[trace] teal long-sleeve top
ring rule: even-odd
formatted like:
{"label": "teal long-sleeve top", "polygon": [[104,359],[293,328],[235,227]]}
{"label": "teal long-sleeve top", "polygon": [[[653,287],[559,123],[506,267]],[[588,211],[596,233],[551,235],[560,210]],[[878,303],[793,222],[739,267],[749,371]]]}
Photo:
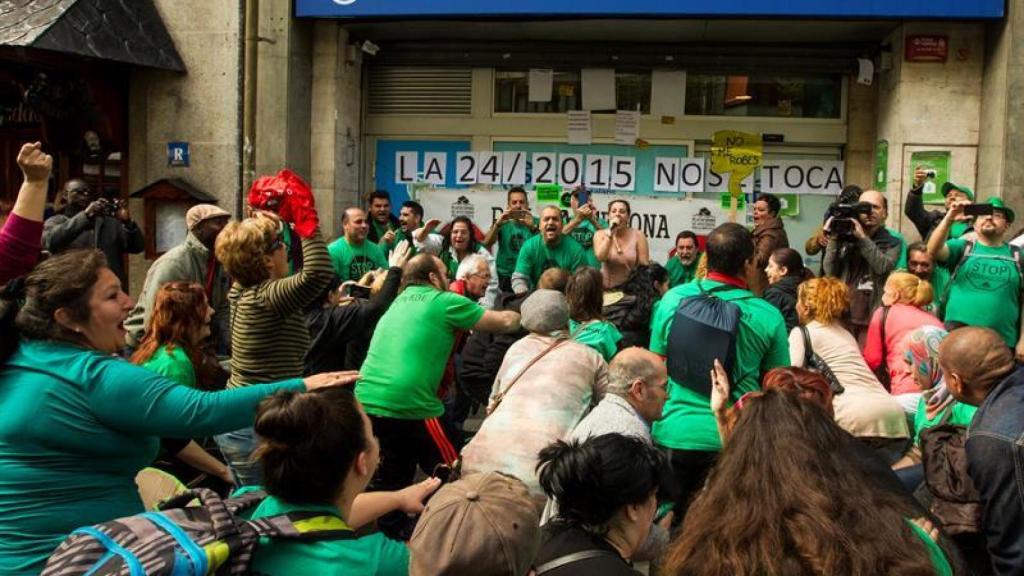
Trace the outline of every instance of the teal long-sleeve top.
{"label": "teal long-sleeve top", "polygon": [[268,395],[283,389],[303,389],[301,379],[249,386],[212,393],[187,388],[152,371],[115,357],[72,345],[51,342],[25,341],[0,370],[0,575],[39,574],[47,558],[66,535],[76,528],[144,512],[134,479],[138,471],[151,463],[158,451],[159,437],[178,438],[203,437],[251,426],[258,403]]}

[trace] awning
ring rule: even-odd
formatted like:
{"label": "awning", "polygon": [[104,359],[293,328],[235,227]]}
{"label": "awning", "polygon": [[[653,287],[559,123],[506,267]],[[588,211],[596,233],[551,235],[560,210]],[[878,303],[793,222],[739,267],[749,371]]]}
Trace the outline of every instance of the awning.
{"label": "awning", "polygon": [[116,0],[0,0],[0,46],[32,48],[184,73],[185,66],[160,16],[151,0],[133,0],[129,2]]}
{"label": "awning", "polygon": [[1005,15],[1005,0],[696,0],[589,0],[585,2],[572,0],[295,0],[295,14],[299,17],[370,18],[518,18],[541,17],[740,18],[877,19],[970,20],[1000,19]]}

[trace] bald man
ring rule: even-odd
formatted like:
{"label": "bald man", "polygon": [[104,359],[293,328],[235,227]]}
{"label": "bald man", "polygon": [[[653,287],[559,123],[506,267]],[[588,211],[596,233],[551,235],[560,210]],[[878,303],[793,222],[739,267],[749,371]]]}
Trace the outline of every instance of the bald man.
{"label": "bald man", "polygon": [[604,399],[576,426],[571,435],[572,439],[584,440],[588,437],[611,433],[635,436],[651,444],[650,426],[662,417],[662,411],[668,396],[668,376],[664,360],[658,355],[639,347],[629,347],[616,354],[609,366],[609,382]]}
{"label": "bald man", "polygon": [[823,262],[823,270],[826,275],[836,277],[844,281],[849,289],[850,307],[850,322],[858,339],[862,341],[873,312],[880,304],[886,280],[900,258],[902,242],[884,228],[887,217],[887,198],[876,190],[867,190],[860,195],[859,202],[864,208],[852,222],[854,239],[850,241],[830,232],[836,218],[832,217],[827,220],[824,227],[829,239]]}
{"label": "bald man", "polygon": [[994,574],[1001,576],[1024,575],[1024,367],[1015,364],[1014,355],[997,332],[987,328],[966,327],[951,332],[941,344],[939,350],[939,362],[944,372],[947,387],[956,400],[979,407],[967,432],[966,450],[968,473],[979,492],[983,508],[982,515],[986,540]]}

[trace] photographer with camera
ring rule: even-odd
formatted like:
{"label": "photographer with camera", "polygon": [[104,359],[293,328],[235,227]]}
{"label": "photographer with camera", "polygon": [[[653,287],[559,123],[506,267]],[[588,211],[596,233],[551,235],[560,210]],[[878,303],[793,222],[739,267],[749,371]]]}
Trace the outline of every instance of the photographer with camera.
{"label": "photographer with camera", "polygon": [[110,268],[118,277],[124,290],[128,289],[128,280],[123,265],[123,255],[143,252],[145,246],[143,233],[136,223],[131,220],[126,201],[101,197],[82,179],[71,179],[65,185],[62,192],[66,200],[65,212],[51,217],[44,222],[43,247],[54,255],[75,248],[96,248],[103,252]]}
{"label": "photographer with camera", "polygon": [[880,304],[886,280],[900,258],[903,243],[885,228],[887,213],[887,200],[879,191],[867,190],[861,194],[856,204],[838,204],[831,208],[832,215],[825,223],[828,241],[823,262],[824,274],[841,279],[849,287],[850,309],[849,326],[862,344],[873,310]]}
{"label": "photographer with camera", "polygon": [[[922,240],[927,242],[931,234],[938,226],[953,205],[958,202],[973,202],[975,197],[973,192],[970,188],[947,182],[942,187],[946,211],[937,210],[925,211],[923,197],[925,187],[929,180],[933,180],[936,175],[935,171],[918,166],[915,170],[913,185],[907,197],[904,209],[904,213],[916,227],[921,236]],[[953,223],[943,240],[958,238],[967,232],[971,230],[969,218],[961,214]]]}
{"label": "photographer with camera", "polygon": [[[966,201],[958,201],[952,204],[928,241],[928,250],[938,263],[950,271],[950,278],[945,291],[944,309],[940,315],[949,330],[967,325],[985,327],[997,331],[1011,349],[1015,349],[1018,360],[1024,359],[1024,342],[1020,338],[1022,274],[1021,249],[1006,243],[1007,230],[1015,219],[1015,212],[1006,206],[1000,198],[990,198],[986,203],[972,204]],[[974,229],[977,233],[976,240],[958,239],[945,240],[950,229],[966,215],[975,215]]]}

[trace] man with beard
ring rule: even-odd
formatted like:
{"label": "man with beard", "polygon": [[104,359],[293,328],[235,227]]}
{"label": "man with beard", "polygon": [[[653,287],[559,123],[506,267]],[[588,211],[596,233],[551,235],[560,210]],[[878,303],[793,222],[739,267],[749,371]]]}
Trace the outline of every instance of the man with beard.
{"label": "man with beard", "polygon": [[394,232],[399,226],[399,220],[391,212],[390,194],[385,190],[377,190],[369,195],[370,226],[367,237],[374,244],[393,245]]}
{"label": "man with beard", "polygon": [[696,273],[701,254],[699,250],[698,240],[695,233],[686,229],[677,235],[674,256],[667,262],[665,267],[669,275],[669,288],[692,281],[696,277]]}
{"label": "man with beard", "polygon": [[842,280],[849,287],[850,303],[850,315],[849,322],[851,331],[862,343],[873,311],[880,304],[887,278],[900,258],[902,243],[884,227],[887,216],[887,199],[879,191],[867,190],[860,195],[859,202],[867,209],[858,213],[856,218],[851,219],[853,240],[844,239],[832,232],[832,224],[837,220],[830,217],[824,227],[828,234],[829,240],[823,263],[824,273]]}
{"label": "man with beard", "polygon": [[907,247],[907,271],[921,279],[929,282],[933,289],[933,302],[922,309],[937,315],[941,308],[942,300],[949,278],[949,271],[943,267],[935,265],[935,259],[928,251],[927,245],[923,242],[916,242]]}
{"label": "man with beard", "polygon": [[392,235],[393,239],[382,246],[389,253],[399,241],[407,240],[410,245],[410,256],[417,254],[418,250],[416,244],[422,245],[427,242],[427,238],[440,223],[440,220],[433,219],[423,224],[424,212],[422,205],[412,200],[403,202],[399,217],[399,229]]}
{"label": "man with beard", "polygon": [[334,241],[328,246],[328,250],[336,276],[343,282],[351,280],[358,281],[366,273],[373,270],[388,268],[387,261],[382,250],[377,244],[367,241],[369,226],[365,212],[359,208],[351,207],[344,211],[342,219],[343,236]]}
{"label": "man with beard", "polygon": [[977,217],[974,224],[977,240],[954,239],[945,240],[955,222],[961,217],[968,202],[960,201],[952,205],[929,239],[928,252],[951,272],[946,295],[943,319],[950,330],[966,325],[986,327],[996,331],[1016,354],[1017,360],[1024,360],[1024,341],[1020,340],[1021,255],[1019,249],[1008,244],[1005,239],[1009,225],[1015,220],[1015,213],[998,198],[989,198],[992,212]]}
{"label": "man with beard", "polygon": [[96,248],[103,252],[110,268],[119,278],[124,289],[128,290],[128,279],[123,266],[123,255],[141,253],[146,246],[142,231],[131,218],[126,204],[99,197],[87,183],[80,179],[71,179],[65,185],[63,191],[66,201],[65,212],[51,217],[44,222],[43,247],[53,254],[76,248]]}
{"label": "man with beard", "polygon": [[512,289],[517,294],[523,294],[535,287],[542,273],[549,268],[560,268],[571,274],[579,267],[587,264],[586,252],[573,238],[564,234],[561,213],[558,207],[549,204],[541,211],[540,235],[532,237],[523,244],[518,256],[512,280]]}

